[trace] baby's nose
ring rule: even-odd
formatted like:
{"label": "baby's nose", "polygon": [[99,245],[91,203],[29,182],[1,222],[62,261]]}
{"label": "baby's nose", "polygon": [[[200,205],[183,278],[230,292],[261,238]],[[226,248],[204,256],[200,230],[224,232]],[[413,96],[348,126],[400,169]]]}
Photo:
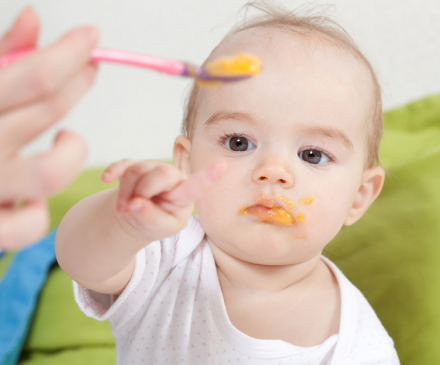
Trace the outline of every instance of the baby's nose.
{"label": "baby's nose", "polygon": [[293,187],[294,183],[294,179],[292,174],[284,164],[280,163],[272,163],[268,162],[261,165],[257,167],[254,171],[252,175],[252,179],[255,183],[262,184],[268,184],[266,183],[274,184],[278,184],[287,189]]}

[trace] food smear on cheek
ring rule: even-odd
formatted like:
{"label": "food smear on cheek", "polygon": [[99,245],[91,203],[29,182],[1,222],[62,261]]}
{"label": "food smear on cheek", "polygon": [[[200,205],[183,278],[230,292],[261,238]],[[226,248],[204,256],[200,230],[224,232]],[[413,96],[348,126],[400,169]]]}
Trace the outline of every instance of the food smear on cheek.
{"label": "food smear on cheek", "polygon": [[298,200],[298,203],[301,205],[308,205],[312,204],[313,200],[314,200],[312,196],[309,195],[306,197]]}
{"label": "food smear on cheek", "polygon": [[278,196],[274,198],[286,204],[291,211],[295,209],[296,209],[296,208],[292,201],[284,197]]}
{"label": "food smear on cheek", "polygon": [[[297,200],[300,205],[308,205],[312,204],[313,200],[314,200],[312,196],[308,195],[307,197]],[[304,222],[304,213],[300,212],[296,217],[296,221],[299,222]],[[287,239],[287,241],[294,239],[302,239],[307,237],[307,235],[297,235]]]}
{"label": "food smear on cheek", "polygon": [[296,235],[298,236],[294,236],[286,239],[286,241],[289,241],[293,239],[302,239],[307,237],[307,235]]}

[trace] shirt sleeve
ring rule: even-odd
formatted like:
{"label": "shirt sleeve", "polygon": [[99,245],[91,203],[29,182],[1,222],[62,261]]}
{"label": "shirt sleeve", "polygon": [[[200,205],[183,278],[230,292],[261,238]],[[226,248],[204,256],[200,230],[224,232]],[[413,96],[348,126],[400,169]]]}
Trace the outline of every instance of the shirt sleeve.
{"label": "shirt sleeve", "polygon": [[161,284],[166,280],[173,267],[186,258],[200,242],[205,234],[199,228],[197,220],[193,217],[178,235],[159,241],[152,242],[137,253],[132,277],[123,291],[119,296],[99,293],[84,287],[73,281],[74,297],[80,309],[88,316],[100,321],[108,320],[111,326],[113,334],[117,336],[135,325],[141,316],[145,314]]}
{"label": "shirt sleeve", "polygon": [[367,354],[363,356],[352,356],[350,355],[339,361],[330,364],[339,365],[392,365],[401,365],[395,348],[386,347],[378,349],[376,354]]}
{"label": "shirt sleeve", "polygon": [[[137,253],[135,261],[134,271],[127,285],[119,296],[101,293],[88,289],[73,281],[74,295],[76,301],[79,307],[86,315],[99,321],[109,320],[112,330],[118,331],[118,327],[123,327],[126,323],[139,309],[139,303],[131,303],[128,313],[124,313],[127,306],[127,300],[136,289],[144,291],[145,297],[151,292],[158,275],[160,267],[160,256],[161,251],[160,242],[156,241],[151,243]],[[149,270],[150,275],[145,275],[145,270]]]}

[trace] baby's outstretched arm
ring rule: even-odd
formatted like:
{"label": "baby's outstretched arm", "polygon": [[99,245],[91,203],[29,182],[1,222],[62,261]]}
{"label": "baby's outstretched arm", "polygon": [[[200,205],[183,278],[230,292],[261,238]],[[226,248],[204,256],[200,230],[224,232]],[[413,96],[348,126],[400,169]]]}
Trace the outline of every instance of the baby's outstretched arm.
{"label": "baby's outstretched arm", "polygon": [[186,179],[178,169],[163,162],[151,160],[136,162],[127,159],[113,164],[104,172],[102,178],[104,182],[110,183],[120,178],[120,188],[108,190],[91,196],[76,204],[65,216],[58,229],[56,237],[56,256],[61,267],[71,278],[83,286],[98,292],[110,294],[120,294],[130,279],[133,271],[136,253],[151,242],[175,235],[185,226],[192,214],[192,203],[200,197],[204,190],[224,172],[226,166],[224,162],[219,161],[197,172]]}

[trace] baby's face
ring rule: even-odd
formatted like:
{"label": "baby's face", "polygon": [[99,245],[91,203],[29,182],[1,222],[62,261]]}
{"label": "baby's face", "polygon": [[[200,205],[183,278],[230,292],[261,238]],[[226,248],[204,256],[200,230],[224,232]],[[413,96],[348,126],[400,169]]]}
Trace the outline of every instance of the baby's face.
{"label": "baby's face", "polygon": [[211,57],[231,56],[244,52],[260,57],[262,61],[262,73],[245,81],[221,85],[203,92],[197,114],[190,153],[191,173],[221,159],[227,162],[228,168],[224,175],[210,187],[196,203],[196,210],[208,238],[222,250],[233,256],[246,261],[261,264],[290,264],[303,261],[319,254],[341,228],[357,198],[367,152],[366,144],[367,126],[372,110],[372,83],[365,67],[345,52],[318,40],[310,40],[281,31],[264,29],[251,29],[236,34],[222,44]]}

